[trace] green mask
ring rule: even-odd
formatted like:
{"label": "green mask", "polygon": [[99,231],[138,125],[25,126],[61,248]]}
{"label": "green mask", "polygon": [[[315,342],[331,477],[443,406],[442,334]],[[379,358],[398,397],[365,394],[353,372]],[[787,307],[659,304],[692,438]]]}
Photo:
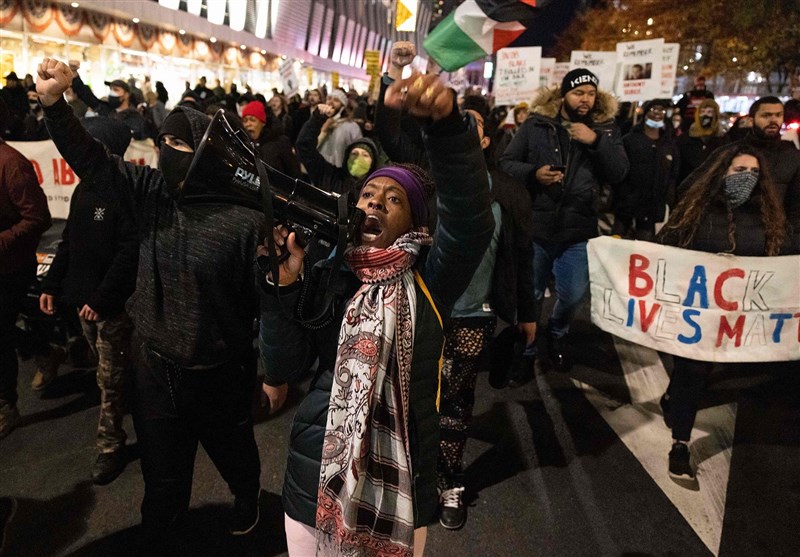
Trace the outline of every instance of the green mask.
{"label": "green mask", "polygon": [[353,159],[349,159],[347,163],[347,169],[350,175],[356,178],[361,178],[369,172],[371,165],[369,161],[362,157],[358,157]]}

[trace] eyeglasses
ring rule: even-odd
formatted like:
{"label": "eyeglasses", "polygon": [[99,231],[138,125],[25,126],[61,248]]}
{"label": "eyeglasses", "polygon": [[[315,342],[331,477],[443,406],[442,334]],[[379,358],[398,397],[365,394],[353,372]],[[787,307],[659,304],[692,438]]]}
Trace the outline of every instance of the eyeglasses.
{"label": "eyeglasses", "polygon": [[651,107],[648,109],[648,113],[660,114],[664,114],[666,111],[666,109],[659,107]]}

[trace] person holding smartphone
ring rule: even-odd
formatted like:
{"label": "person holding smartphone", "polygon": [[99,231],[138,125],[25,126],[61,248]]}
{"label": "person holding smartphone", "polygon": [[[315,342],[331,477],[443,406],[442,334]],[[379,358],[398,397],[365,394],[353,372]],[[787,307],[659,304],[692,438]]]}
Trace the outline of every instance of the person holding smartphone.
{"label": "person holding smartphone", "polygon": [[[552,366],[561,371],[567,371],[571,364],[564,341],[573,315],[588,291],[589,280],[586,241],[598,234],[597,215],[593,202],[601,185],[621,183],[629,169],[629,164],[614,117],[617,111],[617,102],[612,94],[599,89],[599,79],[590,71],[581,68],[570,71],[564,78],[561,85],[545,89],[534,99],[531,109],[532,115],[522,125],[500,160],[500,168],[525,183],[533,199],[534,286],[536,300],[542,300],[551,272],[555,277],[556,302],[543,337],[548,345],[548,353]],[[531,378],[537,349],[533,345],[526,353],[529,363],[525,371]]]}

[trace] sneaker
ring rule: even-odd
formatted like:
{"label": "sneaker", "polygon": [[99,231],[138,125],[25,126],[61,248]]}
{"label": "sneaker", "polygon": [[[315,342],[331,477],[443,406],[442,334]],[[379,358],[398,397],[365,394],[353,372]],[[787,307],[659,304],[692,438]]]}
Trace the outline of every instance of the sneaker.
{"label": "sneaker", "polygon": [[260,512],[258,502],[258,497],[254,500],[247,500],[242,497],[236,497],[232,511],[229,520],[228,528],[231,535],[236,536],[246,535],[252,531],[258,524],[260,517]]}
{"label": "sneaker", "polygon": [[66,360],[67,354],[63,348],[59,347],[53,347],[49,354],[45,357],[36,357],[37,368],[31,383],[31,388],[35,391],[39,391],[45,389],[57,378],[59,366]]}
{"label": "sneaker", "polygon": [[547,339],[549,360],[553,368],[557,371],[563,373],[568,372],[572,365],[567,349],[566,337],[555,337],[547,330],[545,337]]}
{"label": "sneaker", "polygon": [[4,497],[0,497],[0,555],[3,555],[6,547],[7,532],[15,514],[17,507],[17,502],[14,498]]}
{"label": "sneaker", "polygon": [[466,507],[463,502],[462,495],[464,490],[463,486],[442,491],[440,495],[440,517],[439,521],[442,526],[447,529],[456,530],[462,527],[466,521]]}
{"label": "sneaker", "polygon": [[689,449],[686,443],[675,442],[669,454],[669,474],[673,479],[682,480],[692,480],[696,477],[691,465]]}
{"label": "sneaker", "polygon": [[672,429],[672,423],[673,425],[671,410],[671,406],[670,399],[667,393],[666,393],[660,398],[659,405],[662,411],[662,415],[667,428]]}
{"label": "sneaker", "polygon": [[122,472],[126,466],[127,462],[127,456],[124,446],[122,448],[112,452],[108,452],[99,454],[92,469],[92,480],[94,484],[100,486],[109,484],[117,478]]}
{"label": "sneaker", "polygon": [[18,410],[15,404],[6,404],[0,407],[0,440],[10,434],[12,430],[16,428],[21,418]]}

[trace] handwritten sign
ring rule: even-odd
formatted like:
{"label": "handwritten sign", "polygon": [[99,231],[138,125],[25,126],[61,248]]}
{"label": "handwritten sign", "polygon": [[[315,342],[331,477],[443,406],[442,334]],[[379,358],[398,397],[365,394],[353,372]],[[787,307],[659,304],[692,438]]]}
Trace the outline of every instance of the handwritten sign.
{"label": "handwritten sign", "polygon": [[571,51],[570,69],[584,68],[592,72],[598,77],[600,88],[607,90],[611,90],[614,86],[614,82],[617,59],[617,53],[612,51],[611,52],[599,51]]}
{"label": "handwritten sign", "polygon": [[553,71],[551,75],[551,85],[555,85],[560,86],[564,78],[570,69],[570,63],[566,62],[564,63],[556,63],[554,66]]}
{"label": "handwritten sign", "polygon": [[541,58],[540,67],[540,87],[549,87],[551,84],[552,75],[555,67],[556,59],[554,58]]}
{"label": "handwritten sign", "polygon": [[677,73],[677,69],[680,47],[680,43],[665,43],[663,47],[662,53],[661,96],[668,98],[673,96],[675,88]]}
{"label": "handwritten sign", "polygon": [[[9,145],[24,155],[32,164],[36,173],[38,181],[46,196],[52,217],[64,219],[68,217],[71,198],[74,190],[80,180],[61,156],[52,140],[28,142],[8,142]],[[158,166],[158,155],[152,139],[138,141],[132,140],[125,154],[124,159],[135,164],[150,166],[154,168]]]}
{"label": "handwritten sign", "polygon": [[288,58],[282,62],[279,69],[283,86],[283,93],[286,97],[290,97],[300,92],[300,79],[296,70],[294,59]]}
{"label": "handwritten sign", "polygon": [[497,53],[497,62],[494,80],[494,91],[496,104],[503,105],[512,105],[521,102],[529,102],[540,85],[539,81],[541,57],[541,47],[501,48]]}
{"label": "handwritten sign", "polygon": [[800,256],[760,257],[739,257],[686,250],[652,243],[601,237],[588,242],[592,321],[603,330],[633,342],[665,352],[697,360],[719,362],[757,362],[800,360]]}
{"label": "handwritten sign", "polygon": [[620,66],[614,90],[621,100],[628,101],[643,101],[659,97],[661,93],[663,39],[654,39],[652,40],[617,43],[617,62]]}

